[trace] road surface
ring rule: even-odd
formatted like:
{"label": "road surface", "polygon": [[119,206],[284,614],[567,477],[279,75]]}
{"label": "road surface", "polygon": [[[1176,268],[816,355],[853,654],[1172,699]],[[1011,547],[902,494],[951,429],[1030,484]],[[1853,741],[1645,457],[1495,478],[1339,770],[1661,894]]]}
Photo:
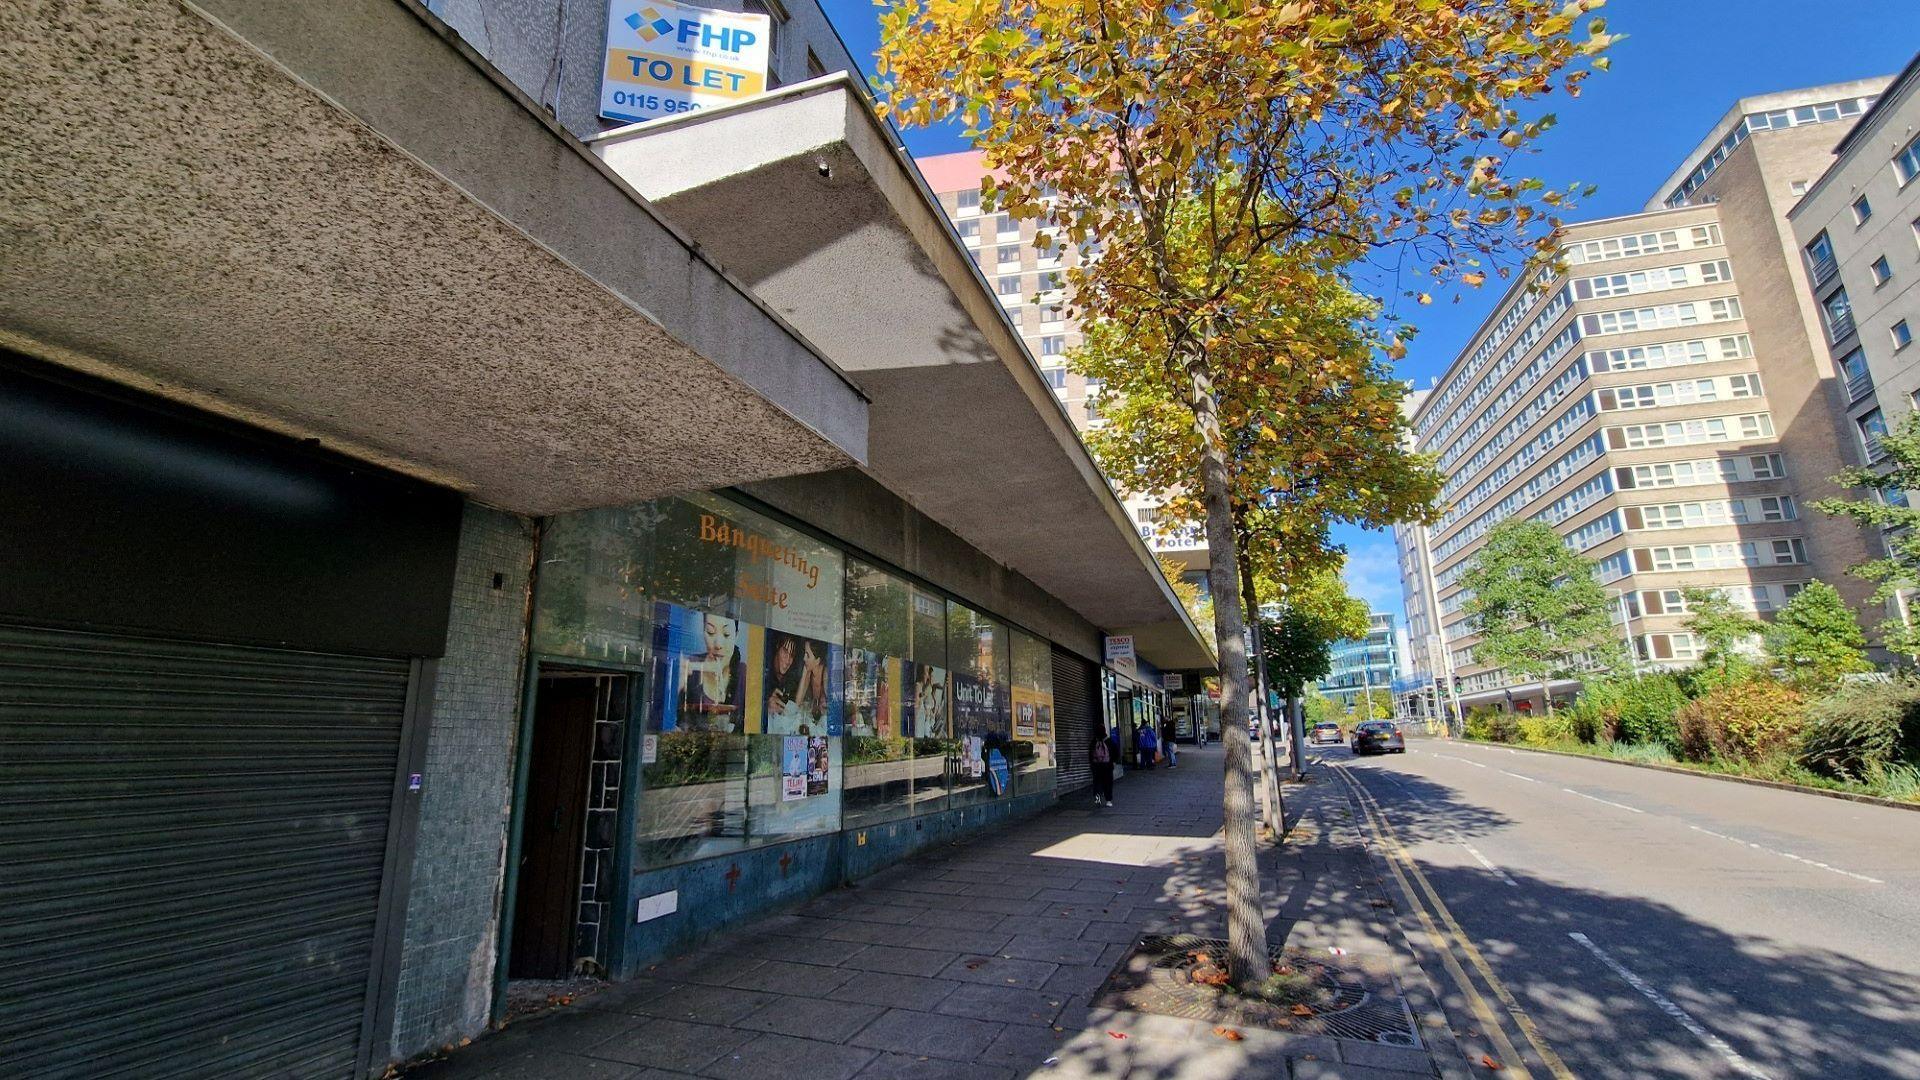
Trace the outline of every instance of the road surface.
{"label": "road surface", "polygon": [[1426,738],[1410,738],[1408,754],[1353,759],[1343,747],[1314,751],[1364,790],[1363,813],[1380,815],[1381,851],[1404,850],[1433,894],[1419,904],[1470,973],[1482,964],[1490,978],[1468,974],[1536,1077],[1920,1078],[1920,813],[1612,764]]}

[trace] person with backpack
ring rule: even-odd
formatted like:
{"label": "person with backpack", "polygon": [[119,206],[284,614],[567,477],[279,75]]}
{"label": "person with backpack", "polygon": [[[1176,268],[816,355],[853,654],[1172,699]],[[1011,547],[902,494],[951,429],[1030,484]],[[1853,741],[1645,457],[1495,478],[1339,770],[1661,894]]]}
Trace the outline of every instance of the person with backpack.
{"label": "person with backpack", "polygon": [[1158,759],[1159,751],[1158,738],[1152,724],[1142,724],[1138,738],[1139,754],[1142,768],[1152,768]]}
{"label": "person with backpack", "polygon": [[1090,747],[1090,758],[1094,788],[1095,805],[1113,806],[1114,764],[1114,752],[1108,733],[1103,729],[1096,736]]}

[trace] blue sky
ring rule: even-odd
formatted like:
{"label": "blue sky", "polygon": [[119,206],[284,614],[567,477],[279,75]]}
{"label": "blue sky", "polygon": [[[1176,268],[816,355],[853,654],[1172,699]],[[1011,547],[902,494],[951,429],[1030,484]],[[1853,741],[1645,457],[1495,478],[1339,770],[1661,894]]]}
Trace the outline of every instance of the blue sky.
{"label": "blue sky", "polygon": [[[1612,70],[1589,79],[1579,100],[1559,98],[1548,106],[1560,121],[1525,167],[1555,188],[1577,181],[1599,187],[1570,217],[1578,220],[1633,212],[1739,97],[1897,72],[1920,47],[1920,0],[1834,0],[1822,4],[1779,0],[1614,0],[1603,9],[1610,31],[1628,36],[1612,50]],[[1442,371],[1497,298],[1498,281],[1459,297],[1440,294],[1432,307],[1400,312],[1421,331],[1398,372],[1421,387]],[[1391,536],[1345,527],[1336,536],[1349,549],[1348,580],[1353,591],[1380,610],[1402,610]],[[822,0],[854,56],[870,74],[878,41],[877,8],[869,0]],[[919,155],[967,148],[955,132],[937,129],[906,131],[907,146]]]}

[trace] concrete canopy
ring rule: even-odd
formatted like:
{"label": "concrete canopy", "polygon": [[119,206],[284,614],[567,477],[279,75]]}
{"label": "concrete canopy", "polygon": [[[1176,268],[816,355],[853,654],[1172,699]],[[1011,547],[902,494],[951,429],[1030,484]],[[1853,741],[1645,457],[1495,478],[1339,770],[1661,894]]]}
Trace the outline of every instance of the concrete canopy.
{"label": "concrete canopy", "polygon": [[265,5],[244,0],[103,0],[80,13],[52,0],[21,0],[0,8],[0,304],[0,344],[343,451],[522,512],[547,513],[858,464],[866,455],[866,403],[857,388],[797,333],[657,217],[629,187],[428,16],[394,0]]}
{"label": "concrete canopy", "polygon": [[854,378],[871,400],[868,472],[920,510],[1113,634],[1132,634],[1140,655],[1165,670],[1213,668],[1216,664],[1004,312],[915,170],[848,77],[834,74],[741,103],[612,131],[589,141],[595,152]]}

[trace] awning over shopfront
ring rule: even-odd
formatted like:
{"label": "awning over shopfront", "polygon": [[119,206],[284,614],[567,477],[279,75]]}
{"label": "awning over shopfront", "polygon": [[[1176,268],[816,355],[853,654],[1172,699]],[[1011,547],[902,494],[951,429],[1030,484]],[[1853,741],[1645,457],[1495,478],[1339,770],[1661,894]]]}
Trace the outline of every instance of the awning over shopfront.
{"label": "awning over shopfront", "polygon": [[0,9],[0,295],[0,344],[373,461],[520,512],[555,512],[859,464],[867,459],[867,402],[801,335],[711,262],[467,47],[394,0],[265,5],[237,0],[104,0],[78,13],[63,4],[30,0]]}
{"label": "awning over shopfront", "polygon": [[611,131],[590,143],[602,158],[852,377],[871,399],[868,473],[972,544],[1020,573],[1112,634],[1131,634],[1141,655],[1164,670],[1211,668],[1215,663],[1010,322],[917,173],[851,80],[835,74],[735,105]]}

